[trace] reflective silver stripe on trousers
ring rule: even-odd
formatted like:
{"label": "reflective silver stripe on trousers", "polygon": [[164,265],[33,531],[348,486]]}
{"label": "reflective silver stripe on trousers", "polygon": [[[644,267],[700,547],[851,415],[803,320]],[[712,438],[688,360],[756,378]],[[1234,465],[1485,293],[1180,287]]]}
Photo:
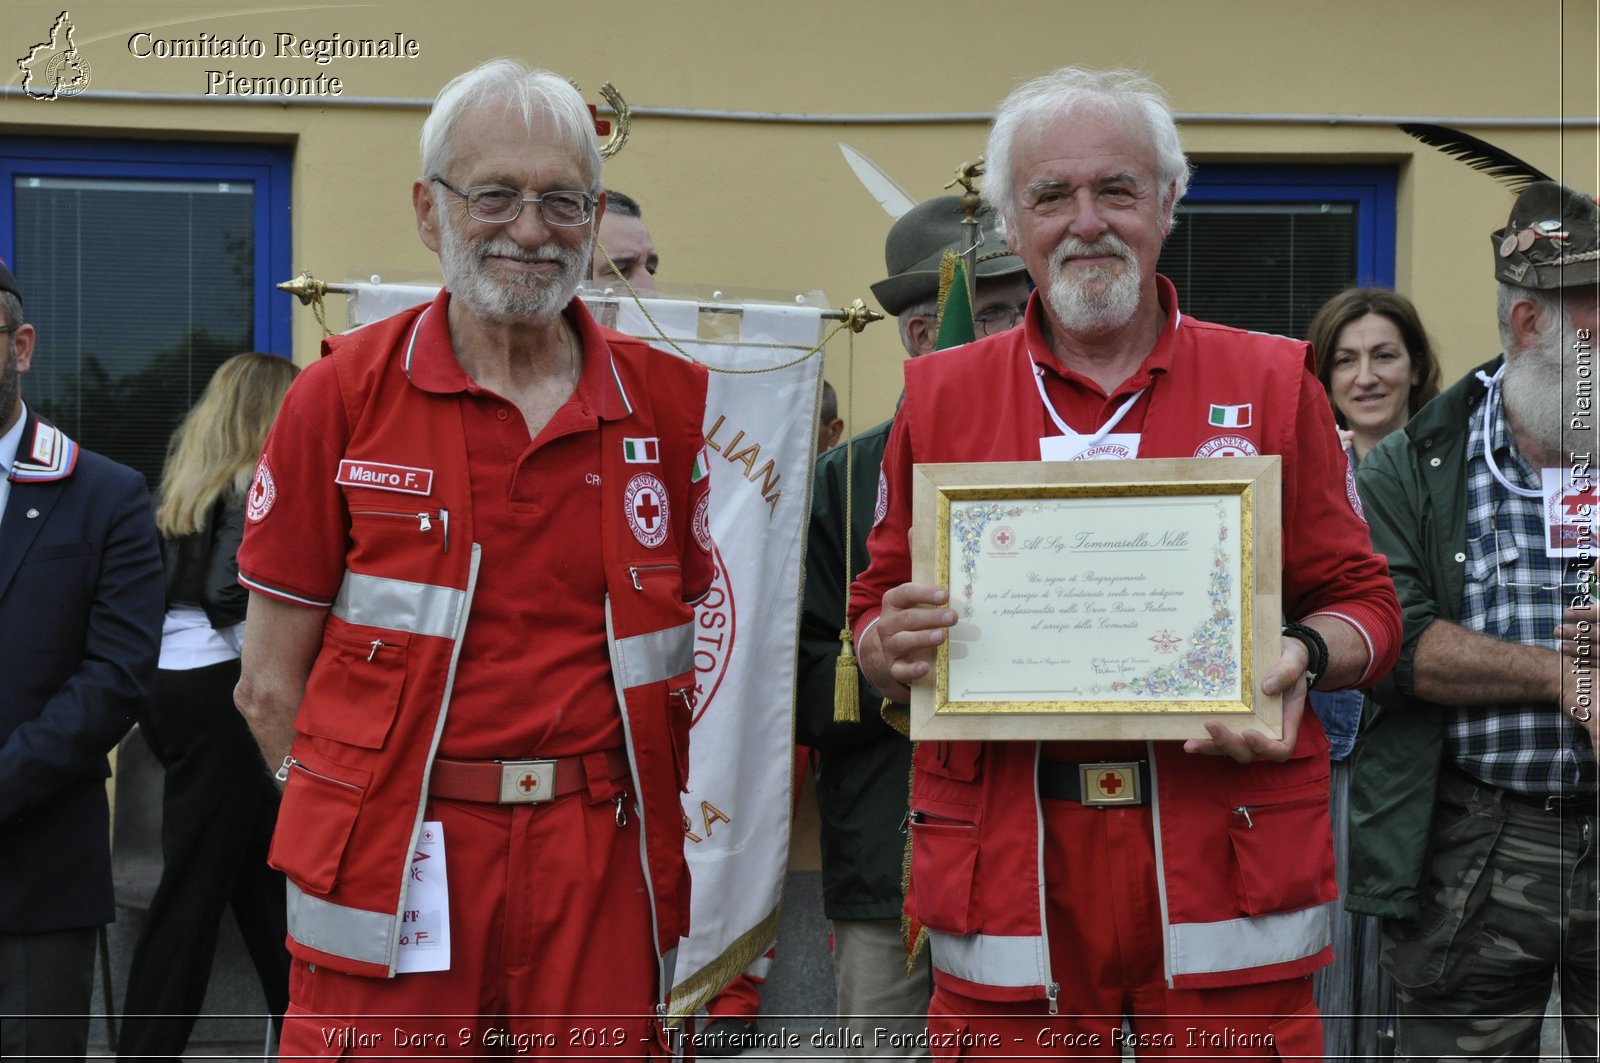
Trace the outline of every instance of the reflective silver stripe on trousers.
{"label": "reflective silver stripe on trousers", "polygon": [[693,622],[670,628],[614,641],[613,663],[618,673],[615,678],[619,689],[626,690],[662,681],[693,669]]}
{"label": "reflective silver stripe on trousers", "polygon": [[1044,940],[1041,936],[955,935],[929,930],[930,958],[934,968],[969,982],[985,985],[1010,987],[1045,986],[1050,980],[1044,961]]}
{"label": "reflective silver stripe on trousers", "polygon": [[332,607],[333,614],[349,623],[390,629],[421,635],[454,638],[467,597],[464,590],[356,573],[347,572]]}
{"label": "reflective silver stripe on trousers", "polygon": [[1292,912],[1206,923],[1177,924],[1170,927],[1172,977],[1239,970],[1294,961],[1316,954],[1331,942],[1329,905],[1325,904]]}
{"label": "reflective silver stripe on trousers", "polygon": [[303,893],[291,882],[287,882],[287,928],[294,941],[321,952],[383,967],[389,966],[391,940],[397,930],[397,919],[390,914],[341,906]]}

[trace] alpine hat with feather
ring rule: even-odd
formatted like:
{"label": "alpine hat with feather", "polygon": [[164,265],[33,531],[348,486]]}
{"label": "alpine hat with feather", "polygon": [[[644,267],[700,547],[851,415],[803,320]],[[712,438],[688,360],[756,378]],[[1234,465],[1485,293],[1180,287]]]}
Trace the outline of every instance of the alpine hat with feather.
{"label": "alpine hat with feather", "polygon": [[[940,264],[946,249],[960,253],[969,243],[959,196],[951,195],[928,199],[905,213],[893,224],[886,239],[885,256],[888,277],[870,286],[875,298],[890,315],[898,316],[912,305],[938,297]],[[985,203],[976,214],[982,237],[975,270],[977,279],[1015,274],[1025,270],[1024,263],[1007,249],[1006,241],[998,231],[995,211]]]}
{"label": "alpine hat with feather", "polygon": [[1497,279],[1515,286],[1538,290],[1556,290],[1596,284],[1600,277],[1600,208],[1594,199],[1562,185],[1542,170],[1498,146],[1451,127],[1419,123],[1403,123],[1398,127],[1414,138],[1490,176],[1518,193],[1507,225],[1491,234]]}
{"label": "alpine hat with feather", "polygon": [[1594,285],[1600,281],[1600,207],[1595,200],[1551,180],[1531,183],[1516,198],[1507,225],[1491,234],[1495,257],[1495,275],[1498,280],[1524,288],[1539,290],[1555,290]]}

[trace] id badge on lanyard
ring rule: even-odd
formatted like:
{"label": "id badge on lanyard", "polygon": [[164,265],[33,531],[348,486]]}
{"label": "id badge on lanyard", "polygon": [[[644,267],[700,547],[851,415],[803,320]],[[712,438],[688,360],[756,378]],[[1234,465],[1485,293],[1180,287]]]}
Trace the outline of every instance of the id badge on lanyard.
{"label": "id badge on lanyard", "polygon": [[1095,433],[1086,435],[1073,431],[1058,414],[1045,393],[1042,370],[1033,364],[1032,369],[1035,384],[1045,410],[1061,433],[1039,437],[1040,461],[1114,460],[1137,458],[1141,433],[1117,433],[1113,431],[1143,393],[1143,389],[1129,396],[1121,406]]}

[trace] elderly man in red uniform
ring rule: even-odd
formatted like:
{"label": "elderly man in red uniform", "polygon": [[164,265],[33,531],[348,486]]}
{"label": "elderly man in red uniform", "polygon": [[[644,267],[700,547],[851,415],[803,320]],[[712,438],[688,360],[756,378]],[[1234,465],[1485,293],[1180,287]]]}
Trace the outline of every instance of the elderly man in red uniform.
{"label": "elderly man in red uniform", "polygon": [[446,287],[434,301],[334,340],[291,390],[255,475],[239,568],[252,593],[238,702],[285,790],[270,861],[288,876],[292,999],[281,1044],[284,1056],[522,1053],[648,1057],[666,1045],[659,1017],[689,909],[678,796],[687,774],[692,606],[712,577],[701,430],[707,381],[703,369],[598,327],[574,295],[587,271],[604,199],[594,127],[582,99],[562,77],[499,59],[462,75],[443,88],[421,133],[422,172],[411,190],[420,237],[440,258]]}
{"label": "elderly man in red uniform", "polygon": [[[1347,474],[1326,400],[1309,371],[1306,344],[1196,321],[1181,315],[1173,288],[1155,266],[1189,176],[1174,122],[1158,87],[1133,74],[1064,69],[1021,87],[1002,104],[988,143],[986,190],[1037,285],[1021,328],[906,364],[906,392],[886,449],[870,565],[854,587],[850,613],[864,675],[896,701],[929,675],[934,649],[957,619],[945,588],[908,582],[912,464],[922,462],[1273,454],[1283,456],[1283,606],[1288,620],[1279,661],[1259,680],[1262,693],[1283,696],[1283,739],[1206,722],[1207,738],[1176,742],[921,742],[914,753],[908,913],[928,931],[936,985],[928,1023],[936,1055],[1105,1054],[1131,1044],[1139,1056],[1321,1056],[1322,1036],[1308,975],[1330,959],[1325,907],[1337,899],[1327,808],[1327,741],[1305,705],[1305,691],[1367,685],[1393,665],[1400,625],[1394,588],[1347,493]],[[1131,764],[1142,782],[1139,804],[1105,807],[1081,784],[1080,765]]]}

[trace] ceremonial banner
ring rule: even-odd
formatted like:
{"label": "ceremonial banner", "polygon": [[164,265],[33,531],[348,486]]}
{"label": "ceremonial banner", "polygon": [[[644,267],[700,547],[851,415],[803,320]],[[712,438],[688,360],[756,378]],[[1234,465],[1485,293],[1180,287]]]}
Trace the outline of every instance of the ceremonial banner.
{"label": "ceremonial banner", "polygon": [[[706,449],[712,476],[710,523],[717,564],[713,589],[698,611],[695,645],[696,679],[689,790],[684,796],[687,854],[693,879],[691,934],[680,945],[671,1012],[688,1016],[754,961],[776,938],[779,895],[787,868],[793,775],[793,706],[799,602],[822,358],[801,356],[821,340],[821,311],[808,308],[748,305],[741,312],[737,346],[678,340],[678,346],[712,369],[705,424]],[[691,336],[696,328],[694,304],[647,299],[643,305],[668,335]],[[624,300],[618,309],[618,330],[663,344],[636,305]]]}

